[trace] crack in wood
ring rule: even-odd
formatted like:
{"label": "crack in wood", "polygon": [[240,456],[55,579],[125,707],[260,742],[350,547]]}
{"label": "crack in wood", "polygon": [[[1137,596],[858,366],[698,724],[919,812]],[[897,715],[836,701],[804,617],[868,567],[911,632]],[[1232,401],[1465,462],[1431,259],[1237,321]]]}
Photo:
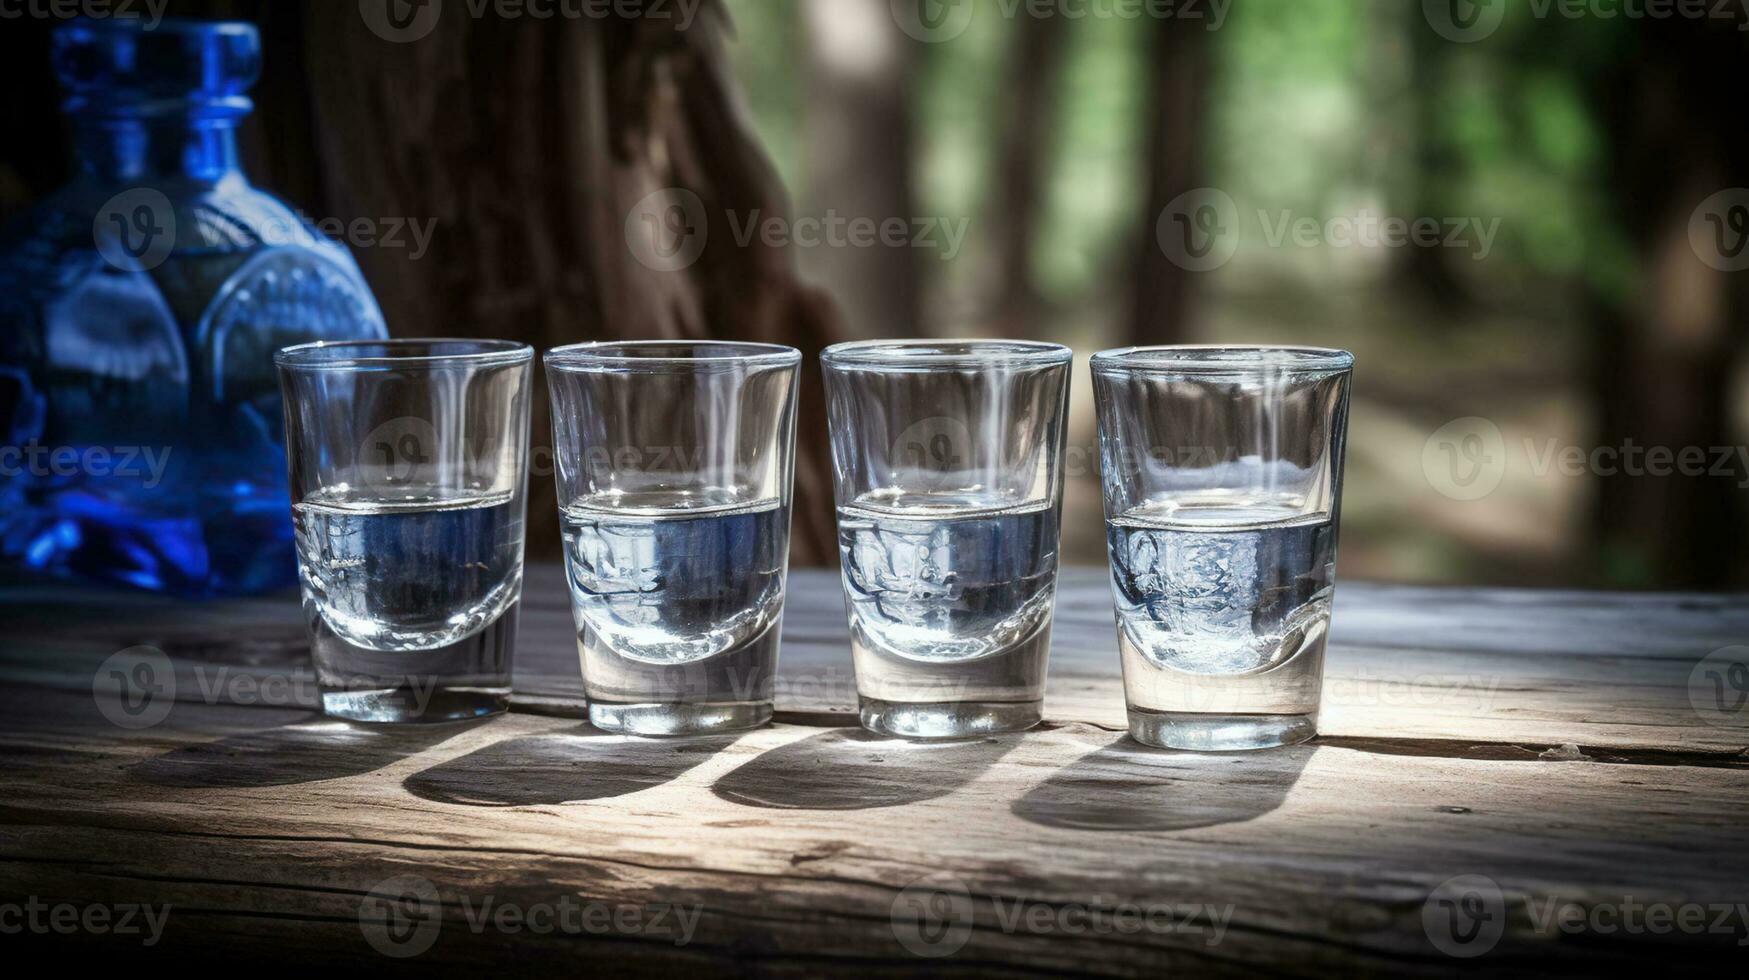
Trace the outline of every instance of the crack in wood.
{"label": "crack in wood", "polygon": [[[1486,761],[1565,762],[1736,769],[1749,769],[1749,745],[1740,750],[1689,750],[1607,747],[1568,743],[1492,742],[1453,739],[1364,737],[1319,735],[1310,744],[1388,755],[1447,758]],[[1570,755],[1575,747],[1578,757]]]}

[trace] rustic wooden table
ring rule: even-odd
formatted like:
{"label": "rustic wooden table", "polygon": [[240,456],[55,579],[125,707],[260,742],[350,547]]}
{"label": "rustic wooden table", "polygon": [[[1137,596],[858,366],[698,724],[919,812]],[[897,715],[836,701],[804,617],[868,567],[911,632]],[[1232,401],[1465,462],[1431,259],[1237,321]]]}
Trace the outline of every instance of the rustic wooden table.
{"label": "rustic wooden table", "polygon": [[[546,962],[654,973],[685,966],[759,974],[950,972],[1303,973],[1589,972],[1607,964],[1749,963],[1749,711],[1730,696],[1749,686],[1726,646],[1749,641],[1749,599],[1341,585],[1319,739],[1305,746],[1250,754],[1197,755],[1146,750],[1126,739],[1109,600],[1102,572],[1072,569],[1060,587],[1046,724],[1027,735],[931,746],[877,739],[859,732],[837,580],[817,570],[792,575],[776,724],[736,737],[670,741],[609,737],[582,724],[572,628],[557,568],[530,568],[512,713],[483,723],[397,730],[346,726],[316,716],[296,601],[285,598],[190,607],[134,595],[74,596],[60,589],[17,584],[1,595],[0,931],[138,963],[168,956],[246,954],[310,966],[481,970]],[[177,696],[167,712],[93,695],[105,659],[139,643],[168,652]]]}

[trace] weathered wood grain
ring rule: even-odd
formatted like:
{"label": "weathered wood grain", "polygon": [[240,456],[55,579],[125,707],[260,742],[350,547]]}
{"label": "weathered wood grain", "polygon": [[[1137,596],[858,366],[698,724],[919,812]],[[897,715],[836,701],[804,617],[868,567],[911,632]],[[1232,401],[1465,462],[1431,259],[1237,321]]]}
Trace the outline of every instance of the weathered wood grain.
{"label": "weathered wood grain", "polygon": [[[1324,733],[1314,744],[1273,752],[1205,756],[1144,750],[1121,736],[1122,708],[1103,576],[1072,571],[1060,595],[1047,725],[1023,736],[934,746],[872,738],[849,724],[851,684],[836,582],[819,572],[794,576],[786,624],[780,724],[736,737],[672,741],[609,737],[568,716],[577,706],[568,611],[555,569],[531,568],[518,673],[518,709],[489,723],[400,730],[339,725],[297,706],[200,693],[218,669],[259,680],[285,675],[302,643],[296,605],[282,600],[186,608],[116,595],[99,617],[54,589],[8,591],[0,615],[0,893],[54,903],[169,903],[162,941],[145,951],[130,937],[76,937],[81,953],[259,955],[355,969],[607,965],[633,975],[693,968],[765,975],[896,972],[1314,974],[1595,972],[1605,964],[1740,964],[1749,935],[1749,853],[1739,829],[1749,792],[1749,730],[1702,722],[1687,696],[1697,659],[1749,634],[1749,603],[1733,598],[1427,590],[1341,585]],[[91,671],[116,648],[147,641],[169,649],[193,685],[162,724],[130,733],[110,724],[91,693]],[[1500,889],[1500,940],[1476,960],[1451,959],[1437,947],[1442,882],[1477,875]],[[406,905],[410,923],[437,922],[429,951],[406,961],[384,958],[368,942],[385,910],[371,889],[403,874],[429,883],[437,901]],[[1549,923],[1631,903],[1730,912],[1714,931],[1662,934]],[[480,919],[485,901],[537,914],[566,898],[622,917],[597,933],[538,932]],[[914,902],[941,913],[951,957],[918,958]],[[1154,912],[1138,931],[1100,930],[1096,911],[1119,907]],[[696,915],[682,944],[674,911],[658,926],[655,906]]]}
{"label": "weathered wood grain", "polygon": [[[1320,731],[1331,737],[1437,740],[1736,754],[1749,744],[1749,711],[1736,727],[1702,724],[1688,697],[1696,663],[1714,650],[1749,642],[1749,601],[1733,597],[1508,590],[1455,590],[1342,583],[1337,593]],[[252,672],[265,679],[297,673],[305,647],[303,622],[295,601],[279,598],[187,607],[150,596],[106,595],[101,618],[84,611],[78,595],[52,588],[12,590],[0,604],[0,628],[12,636],[0,659],[9,676],[88,689],[92,670],[112,652],[136,644],[151,644],[207,671]],[[855,691],[839,585],[833,573],[802,569],[791,573],[777,693],[780,716],[816,725],[838,714],[843,724],[854,724]],[[1111,603],[1102,570],[1065,569],[1054,619],[1047,717],[1121,730],[1125,723]],[[516,703],[524,710],[580,717],[583,696],[562,572],[555,565],[535,565],[528,570],[516,666]],[[308,681],[301,686],[305,706],[315,705]]]}

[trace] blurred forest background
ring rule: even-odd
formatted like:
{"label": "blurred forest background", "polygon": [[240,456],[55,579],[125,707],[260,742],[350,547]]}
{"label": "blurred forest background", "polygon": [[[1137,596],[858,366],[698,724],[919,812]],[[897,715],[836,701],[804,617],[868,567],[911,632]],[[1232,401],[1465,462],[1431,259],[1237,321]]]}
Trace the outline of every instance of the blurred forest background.
{"label": "blurred forest background", "polygon": [[[1417,582],[1732,589],[1749,584],[1749,392],[1744,350],[1748,304],[1749,131],[1743,124],[1749,12],[1702,3],[1667,16],[1626,16],[1615,2],[1569,5],[1520,0],[707,0],[690,15],[674,0],[635,19],[563,14],[566,3],[447,3],[426,36],[388,41],[366,29],[359,4],[189,0],[171,11],[259,20],[268,56],[247,152],[251,178],[313,215],[437,218],[430,256],[354,248],[398,335],[505,335],[544,345],[608,336],[724,336],[792,341],[808,355],[797,518],[797,561],[832,561],[814,354],[827,341],[875,337],[1024,336],[1059,340],[1078,351],[1064,553],[1071,563],[1104,562],[1086,355],[1103,347],[1158,343],[1288,343],[1350,348],[1357,358],[1343,515],[1342,576]],[[0,207],[14,208],[64,180],[69,166],[40,38],[52,23],[0,24],[10,138],[0,155]],[[684,270],[649,269],[621,230],[649,194],[675,186],[699,193],[711,234],[701,262]],[[735,241],[752,215],[902,221],[904,245],[813,242],[798,222],[783,241]],[[1366,234],[1384,218],[1431,221],[1429,243],[1391,243]],[[1212,259],[1175,234],[1208,231]],[[531,515],[553,510],[549,487],[531,497]]]}
{"label": "blurred forest background", "polygon": [[[888,0],[730,0],[738,31],[733,53],[758,131],[805,215],[841,212],[970,218],[964,246],[950,259],[925,248],[871,255],[827,247],[803,251],[802,268],[830,287],[860,335],[1035,335],[1077,348],[1075,442],[1094,444],[1085,353],[1125,344],[1255,342],[1347,347],[1358,357],[1343,514],[1342,575],[1407,581],[1718,587],[1744,584],[1749,463],[1737,453],[1749,429],[1744,350],[1749,274],[1713,269],[1690,247],[1690,219],[1714,192],[1749,184],[1743,119],[1749,11],[1731,19],[1538,15],[1530,0],[1242,0],[1162,5],[1172,17],[1124,16],[1139,3],[944,4],[933,43],[893,29]],[[1156,219],[1180,192],[1214,187],[1235,201],[1239,226],[1231,259],[1207,272],[1175,267],[1156,237]],[[1539,466],[1550,449],[1632,446],[1705,447],[1709,462],[1730,453],[1728,472],[1698,476],[1587,472]],[[1426,444],[1446,423],[1476,416],[1498,427],[1505,456],[1498,488],[1476,500],[1428,467],[1446,460]],[[1278,240],[1283,214],[1323,223],[1366,215],[1438,220],[1440,246],[1345,245],[1338,234]],[[1102,561],[1097,476],[1088,469],[1070,488],[1066,557]],[[1491,34],[1452,41],[1470,6]]]}

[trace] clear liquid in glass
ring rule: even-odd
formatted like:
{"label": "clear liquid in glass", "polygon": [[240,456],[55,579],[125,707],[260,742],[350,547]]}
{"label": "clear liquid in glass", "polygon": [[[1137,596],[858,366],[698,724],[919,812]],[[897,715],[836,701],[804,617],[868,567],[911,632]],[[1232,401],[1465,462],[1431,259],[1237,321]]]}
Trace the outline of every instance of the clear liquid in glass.
{"label": "clear liquid in glass", "polygon": [[913,737],[957,737],[1025,727],[1037,722],[1042,703],[1057,566],[1058,511],[1048,500],[1020,504],[968,494],[895,494],[879,491],[838,509],[840,557],[863,720],[873,730]]}
{"label": "clear liquid in glass", "polygon": [[650,491],[580,498],[560,510],[566,566],[591,721],[608,730],[657,735],[746,727],[764,722],[771,712],[787,563],[788,507],[775,498],[742,501],[724,492]]}
{"label": "clear liquid in glass", "polygon": [[311,623],[313,652],[326,708],[343,717],[382,721],[445,720],[500,711],[507,704],[523,555],[523,503],[511,493],[458,492],[388,499],[338,488],[311,495],[292,507],[305,610]]}
{"label": "clear liquid in glass", "polygon": [[1153,501],[1106,522],[1121,656],[1133,724],[1176,726],[1178,742],[1206,737],[1210,744],[1183,746],[1221,748],[1220,740],[1248,725],[1315,727],[1334,579],[1336,533],[1330,514],[1305,514],[1294,502],[1262,500],[1199,506],[1172,501]]}

